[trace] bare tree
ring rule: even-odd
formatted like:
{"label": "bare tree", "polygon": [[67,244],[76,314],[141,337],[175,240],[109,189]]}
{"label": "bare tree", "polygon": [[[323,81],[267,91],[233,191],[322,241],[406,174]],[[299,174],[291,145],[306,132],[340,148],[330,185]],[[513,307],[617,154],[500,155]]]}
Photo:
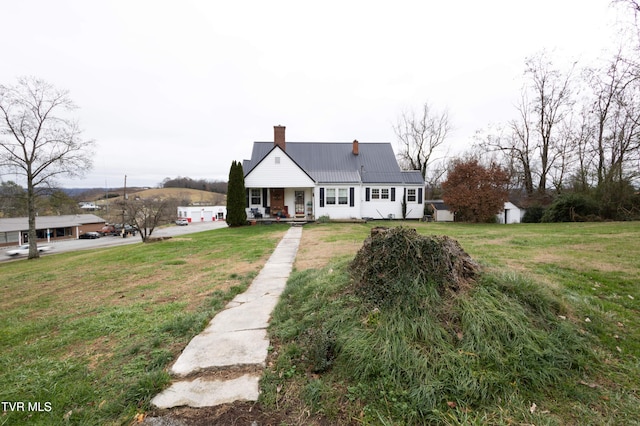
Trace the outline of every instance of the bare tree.
{"label": "bare tree", "polygon": [[[635,25],[636,37],[637,37],[636,41],[640,43],[640,26],[638,20],[640,17],[640,0],[612,0],[612,4],[619,4],[627,8],[633,12],[634,21],[631,25]],[[639,48],[640,46],[635,46]]]}
{"label": "bare tree", "polygon": [[522,92],[520,104],[516,107],[519,114],[519,119],[510,121],[510,126],[512,133],[510,137],[511,144],[507,145],[510,156],[520,164],[522,180],[526,192],[530,197],[534,192],[533,169],[533,165],[534,147],[532,143],[532,125],[530,117],[529,103],[526,93]]}
{"label": "bare tree", "polygon": [[157,226],[170,222],[176,216],[176,209],[179,203],[177,200],[171,198],[165,199],[149,199],[135,198],[137,199],[123,201],[123,206],[126,213],[125,220],[139,232],[143,242],[147,242]]}
{"label": "bare tree", "polygon": [[447,111],[441,112],[433,110],[429,104],[425,102],[418,116],[415,111],[402,113],[393,128],[397,138],[399,146],[398,159],[403,168],[409,170],[420,170],[424,179],[428,182],[427,174],[429,166],[434,159],[433,155],[437,148],[442,146],[452,128]]}
{"label": "bare tree", "polygon": [[593,140],[593,149],[595,153],[597,164],[597,183],[599,187],[614,178],[611,172],[616,169],[622,169],[624,160],[628,153],[634,150],[636,146],[633,142],[633,138],[624,143],[625,139],[632,136],[637,125],[638,104],[637,100],[638,84],[638,77],[634,75],[634,67],[625,60],[619,50],[609,64],[601,69],[590,68],[585,73],[587,81],[592,91],[594,98],[591,109],[595,123],[595,136]]}
{"label": "bare tree", "polygon": [[529,78],[530,84],[528,88],[534,96],[531,106],[531,111],[534,116],[535,128],[537,135],[537,155],[539,159],[539,171],[538,192],[542,195],[546,192],[547,180],[550,170],[556,160],[562,157],[563,151],[559,142],[556,127],[562,121],[572,105],[570,88],[571,70],[565,74],[554,68],[544,51],[526,60],[526,66],[525,75]]}
{"label": "bare tree", "polygon": [[82,174],[91,168],[91,153],[93,142],[81,138],[81,131],[77,122],[67,116],[75,107],[69,96],[68,91],[59,90],[42,80],[31,77],[18,78],[18,85],[10,86],[0,85],[0,170],[23,176],[26,182],[28,220],[29,258],[39,258],[36,242],[36,197],[39,190],[52,184],[54,178],[61,176],[73,176]]}
{"label": "bare tree", "polygon": [[594,152],[591,145],[595,134],[595,127],[592,118],[592,113],[591,108],[583,104],[582,108],[573,112],[563,127],[564,138],[567,142],[569,151],[566,156],[571,159],[569,170],[572,190],[586,194],[590,188],[594,186],[595,178],[594,170],[595,158]]}
{"label": "bare tree", "polygon": [[523,188],[528,196],[532,196],[534,192],[535,150],[532,134],[533,123],[531,121],[529,104],[526,93],[522,92],[519,104],[515,106],[519,117],[510,121],[506,126],[490,127],[486,133],[478,131],[475,136],[477,147],[486,152],[501,152],[503,157],[501,161],[503,168],[509,172],[511,186],[517,188]]}

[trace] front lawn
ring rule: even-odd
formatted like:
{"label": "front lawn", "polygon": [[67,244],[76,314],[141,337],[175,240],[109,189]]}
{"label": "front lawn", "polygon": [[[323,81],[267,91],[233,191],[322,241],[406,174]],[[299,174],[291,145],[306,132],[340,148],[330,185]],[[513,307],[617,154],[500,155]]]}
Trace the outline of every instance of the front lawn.
{"label": "front lawn", "polygon": [[187,235],[156,243],[138,244],[99,250],[49,255],[35,261],[23,260],[0,265],[0,284],[3,294],[0,304],[0,400],[5,402],[0,420],[0,425],[50,424],[81,424],[86,425],[127,424],[146,410],[149,400],[170,381],[166,369],[184,347],[233,296],[246,288],[273,250],[286,230],[284,226],[271,226],[217,230]]}

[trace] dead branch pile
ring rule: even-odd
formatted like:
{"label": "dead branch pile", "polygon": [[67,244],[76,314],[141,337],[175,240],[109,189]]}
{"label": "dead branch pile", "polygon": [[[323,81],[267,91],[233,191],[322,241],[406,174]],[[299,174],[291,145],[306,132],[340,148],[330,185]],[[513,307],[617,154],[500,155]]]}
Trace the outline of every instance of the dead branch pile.
{"label": "dead branch pile", "polygon": [[408,293],[422,292],[420,287],[427,287],[436,291],[442,298],[470,287],[479,271],[479,266],[461,247],[457,241],[446,236],[420,236],[415,229],[398,227],[389,229],[385,228],[373,228],[370,237],[366,239],[363,245],[350,265],[350,271],[356,294],[379,307],[401,303]]}

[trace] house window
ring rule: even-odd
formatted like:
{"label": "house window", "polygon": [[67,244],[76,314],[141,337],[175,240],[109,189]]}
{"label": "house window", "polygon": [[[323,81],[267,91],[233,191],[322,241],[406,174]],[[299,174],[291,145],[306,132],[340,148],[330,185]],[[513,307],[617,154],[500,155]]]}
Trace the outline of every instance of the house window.
{"label": "house window", "polygon": [[416,189],[408,189],[407,192],[407,202],[416,202]]}
{"label": "house window", "polygon": [[355,203],[355,188],[351,187],[349,188],[320,188],[320,207],[324,207],[326,205],[324,204],[333,206],[337,205],[354,207]]}
{"label": "house window", "polygon": [[329,205],[335,205],[336,203],[336,189],[334,188],[327,188],[326,191],[326,204]]}
{"label": "house window", "polygon": [[251,191],[251,204],[254,205],[260,205],[261,203],[261,190],[259,189],[252,188]]}
{"label": "house window", "polygon": [[282,159],[278,156],[276,156],[275,159],[275,164],[280,164],[280,159]]}
{"label": "house window", "polygon": [[365,193],[365,200],[368,201],[388,200],[395,201],[395,188],[366,188]]}
{"label": "house window", "polygon": [[347,188],[339,188],[338,191],[338,201],[340,205],[347,205],[348,203],[348,197]]}

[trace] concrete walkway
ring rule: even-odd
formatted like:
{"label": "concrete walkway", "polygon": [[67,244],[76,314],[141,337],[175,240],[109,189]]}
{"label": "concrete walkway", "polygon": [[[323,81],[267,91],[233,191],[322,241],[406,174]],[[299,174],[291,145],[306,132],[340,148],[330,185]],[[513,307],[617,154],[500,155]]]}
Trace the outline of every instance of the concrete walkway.
{"label": "concrete walkway", "polygon": [[291,227],[248,289],[242,294],[238,295],[219,313],[214,317],[204,331],[192,339],[169,371],[176,378],[171,386],[152,399],[152,404],[159,408],[170,408],[179,406],[200,407],[214,406],[235,401],[257,401],[259,394],[259,381],[265,364],[269,342],[266,329],[272,313],[285,286],[294,262],[302,233],[302,227]]}

